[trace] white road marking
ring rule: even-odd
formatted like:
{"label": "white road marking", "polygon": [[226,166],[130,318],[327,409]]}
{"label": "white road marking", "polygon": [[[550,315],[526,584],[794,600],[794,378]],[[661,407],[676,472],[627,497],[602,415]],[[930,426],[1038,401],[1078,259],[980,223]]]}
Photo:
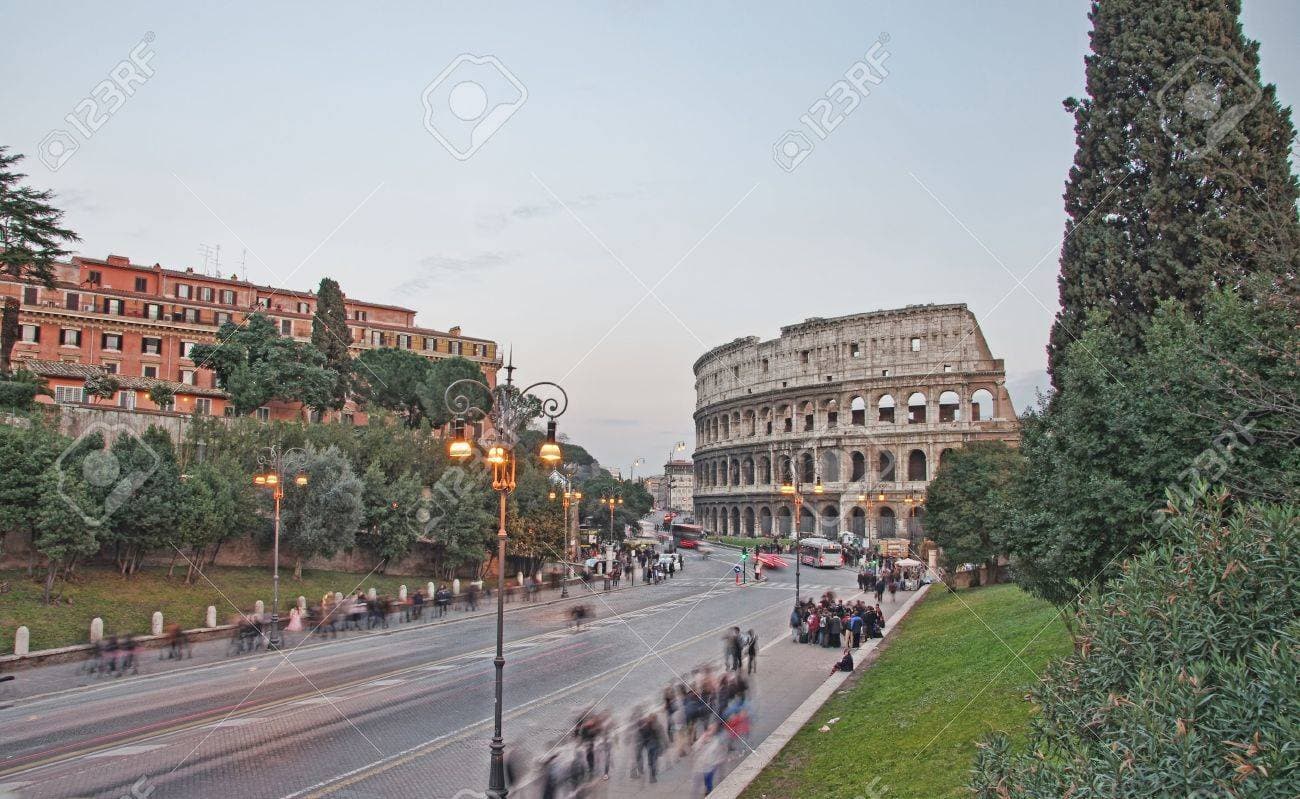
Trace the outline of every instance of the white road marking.
{"label": "white road marking", "polygon": [[87,758],[101,758],[125,756],[140,754],[163,748],[166,744],[142,745],[130,745],[86,755]]}

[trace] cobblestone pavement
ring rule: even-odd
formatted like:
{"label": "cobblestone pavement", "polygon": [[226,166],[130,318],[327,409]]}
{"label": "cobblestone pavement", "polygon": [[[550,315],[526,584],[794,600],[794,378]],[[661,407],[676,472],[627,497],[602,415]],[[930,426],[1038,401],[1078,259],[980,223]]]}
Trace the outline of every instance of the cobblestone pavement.
{"label": "cobblestone pavement", "polygon": [[[467,799],[485,788],[492,711],[494,618],[486,615],[435,625],[399,627],[386,635],[362,635],[288,652],[220,659],[82,687],[59,688],[0,711],[0,798],[8,791],[22,797],[272,797],[420,797]],[[755,718],[751,736],[737,747],[737,758],[756,745],[822,681],[835,657],[833,651],[790,643],[786,620],[793,592],[792,574],[770,574],[766,584],[736,586],[727,561],[691,559],[685,572],[664,585],[598,595],[520,610],[506,615],[505,733],[508,750],[526,764],[548,749],[588,707],[607,711],[622,725],[635,707],[653,702],[672,674],[705,662],[721,663],[721,635],[732,625],[755,630],[764,649],[755,680]],[[630,752],[620,734],[609,781],[595,785],[589,796],[695,796],[690,763],[669,758],[659,784],[649,786],[630,779]],[[851,570],[805,573],[804,594],[855,593]],[[568,627],[568,607],[580,600],[596,615],[580,632]],[[538,793],[526,775],[510,796],[528,799]]]}

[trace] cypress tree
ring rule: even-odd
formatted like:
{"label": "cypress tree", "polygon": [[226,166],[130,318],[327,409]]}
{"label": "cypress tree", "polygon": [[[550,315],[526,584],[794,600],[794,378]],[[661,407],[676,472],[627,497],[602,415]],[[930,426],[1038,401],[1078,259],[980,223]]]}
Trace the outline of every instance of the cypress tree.
{"label": "cypress tree", "polygon": [[343,295],[337,281],[327,277],[320,281],[317,296],[317,306],[312,329],[312,343],[325,357],[325,366],[335,371],[339,376],[333,395],[331,407],[337,410],[342,408],[350,391],[351,383],[351,360],[349,349],[351,338]]}
{"label": "cypress tree", "polygon": [[1174,298],[1197,314],[1203,297],[1214,287],[1244,288],[1251,275],[1266,276],[1253,284],[1293,292],[1300,260],[1300,228],[1296,216],[1297,183],[1288,158],[1294,134],[1289,108],[1279,106],[1274,87],[1260,83],[1258,44],[1244,36],[1239,20],[1241,0],[1096,0],[1091,7],[1091,52],[1086,58],[1086,98],[1065,100],[1065,109],[1075,115],[1077,152],[1066,186],[1067,233],[1062,249],[1059,289],[1062,307],[1050,332],[1049,365],[1054,383],[1067,346],[1081,334],[1089,310],[1107,309],[1111,326],[1139,348],[1145,323],[1162,299]]}

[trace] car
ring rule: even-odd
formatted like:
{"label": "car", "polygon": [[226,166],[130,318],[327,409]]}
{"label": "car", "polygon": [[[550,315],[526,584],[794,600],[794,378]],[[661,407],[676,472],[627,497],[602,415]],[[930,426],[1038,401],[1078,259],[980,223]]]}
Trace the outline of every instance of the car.
{"label": "car", "polygon": [[678,544],[678,548],[689,549],[694,549],[698,547],[698,542],[696,539],[686,538],[682,538]]}

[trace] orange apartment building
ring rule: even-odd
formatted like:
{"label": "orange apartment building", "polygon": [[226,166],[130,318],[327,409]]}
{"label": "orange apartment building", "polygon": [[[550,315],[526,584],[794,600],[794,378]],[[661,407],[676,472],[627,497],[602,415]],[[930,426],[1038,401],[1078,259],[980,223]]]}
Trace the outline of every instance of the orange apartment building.
{"label": "orange apartment building", "polygon": [[[13,351],[14,368],[25,368],[45,378],[54,395],[41,401],[61,403],[85,403],[84,381],[90,374],[114,374],[122,387],[115,398],[98,402],[130,409],[228,415],[228,398],[209,369],[201,368],[188,356],[194,344],[215,341],[218,328],[227,321],[239,323],[250,313],[259,309],[278,325],[283,335],[309,342],[317,299],[313,292],[290,291],[239,280],[131,263],[128,257],[110,255],[103,260],[75,256],[57,267],[57,282],[53,289],[0,277],[0,296],[20,298],[20,338]],[[442,331],[416,326],[414,309],[345,298],[353,355],[375,347],[405,348],[434,359],[460,355],[480,365],[490,386],[501,363],[496,342],[462,335],[459,326]],[[308,413],[297,403],[271,403],[255,412],[261,419],[301,419]],[[176,391],[173,407],[160,409],[149,398],[148,389],[161,382]],[[338,415],[343,422],[365,423],[364,414],[351,401]]]}

